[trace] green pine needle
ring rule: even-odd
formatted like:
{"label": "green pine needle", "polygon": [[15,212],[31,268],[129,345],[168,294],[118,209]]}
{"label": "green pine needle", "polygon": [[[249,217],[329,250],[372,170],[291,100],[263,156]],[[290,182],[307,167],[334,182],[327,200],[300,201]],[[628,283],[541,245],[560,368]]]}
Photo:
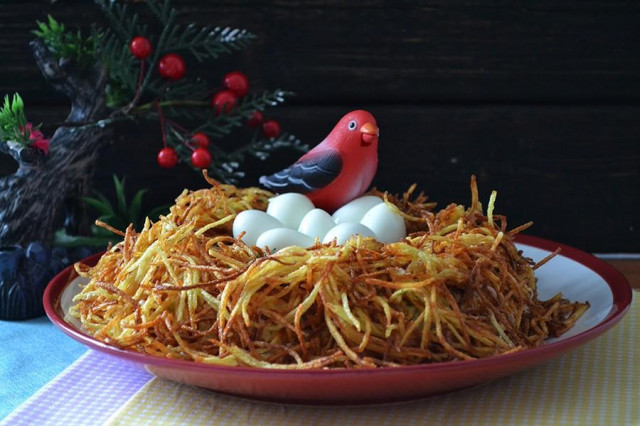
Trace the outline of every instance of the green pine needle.
{"label": "green pine needle", "polygon": [[207,26],[201,27],[191,24],[183,28],[176,25],[169,34],[163,53],[168,53],[171,51],[179,51],[184,50],[188,51],[200,62],[210,59],[215,59],[224,54],[230,54],[243,49],[249,45],[257,36],[243,29],[234,29],[227,27],[213,27]]}
{"label": "green pine needle", "polygon": [[156,0],[150,0],[146,2],[147,6],[157,18],[162,25],[168,25],[176,14],[176,10],[171,7],[171,0],[163,0],[160,2]]}
{"label": "green pine needle", "polygon": [[126,46],[135,35],[146,34],[146,27],[138,24],[139,16],[135,13],[130,13],[126,4],[121,4],[117,1],[105,0],[95,0],[95,2],[101,9],[109,24],[110,28],[117,38]]}
{"label": "green pine needle", "polygon": [[276,138],[267,139],[261,138],[255,138],[251,143],[236,150],[230,153],[212,153],[213,162],[208,170],[210,175],[220,181],[233,184],[237,184],[246,175],[240,168],[246,159],[247,154],[264,161],[269,158],[272,153],[282,149],[288,149],[304,153],[309,150],[309,146],[303,143],[293,135],[284,133]]}

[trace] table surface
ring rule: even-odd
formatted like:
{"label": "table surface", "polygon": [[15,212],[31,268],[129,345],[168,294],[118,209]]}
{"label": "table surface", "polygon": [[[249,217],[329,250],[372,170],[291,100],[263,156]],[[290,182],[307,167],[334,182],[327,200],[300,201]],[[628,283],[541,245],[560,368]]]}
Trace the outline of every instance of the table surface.
{"label": "table surface", "polygon": [[[72,363],[86,351],[86,347],[60,333],[46,317],[23,321],[0,321],[0,339],[7,350],[0,351],[0,420],[6,416],[18,406]],[[607,260],[607,262],[623,273],[633,289],[640,290],[640,260]],[[28,372],[17,377],[15,371]]]}
{"label": "table surface", "polygon": [[633,289],[640,290],[640,260],[608,260],[606,261],[625,275],[630,284]]}

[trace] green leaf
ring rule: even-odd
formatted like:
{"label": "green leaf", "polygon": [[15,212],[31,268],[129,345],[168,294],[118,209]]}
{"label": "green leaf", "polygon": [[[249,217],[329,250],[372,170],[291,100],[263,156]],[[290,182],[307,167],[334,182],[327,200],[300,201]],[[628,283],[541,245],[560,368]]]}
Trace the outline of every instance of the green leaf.
{"label": "green leaf", "polygon": [[[118,216],[104,215],[96,219],[107,224],[116,229],[124,232],[129,224],[126,219]],[[98,228],[110,235],[112,231],[109,231],[97,225],[94,225]],[[101,231],[100,234],[104,234]]]}
{"label": "green leaf", "polygon": [[117,215],[121,217],[127,217],[127,205],[125,191],[125,178],[119,179],[114,173],[113,177],[114,185],[116,190],[117,210]]}
{"label": "green leaf", "polygon": [[99,237],[105,237],[114,238],[114,234],[110,231],[106,229],[96,225],[92,225],[91,228],[91,235]]}
{"label": "green leaf", "polygon": [[66,233],[65,229],[58,229],[54,235],[54,245],[64,247],[92,246],[95,247],[106,247],[110,242],[112,243],[117,242],[111,237],[105,237],[93,236],[89,237],[83,236],[74,236]]}
{"label": "green leaf", "polygon": [[[96,192],[94,197],[82,197],[81,199],[100,213],[98,220],[105,223],[118,230],[125,231],[129,224],[133,224],[136,229],[140,229],[143,224],[141,212],[143,198],[147,190],[143,189],[136,192],[127,209],[127,201],[125,195],[125,178],[114,175],[113,179],[116,192],[116,203],[118,207],[114,210],[113,205],[103,194]],[[117,243],[123,239],[119,236],[104,228],[94,224],[90,227],[91,231],[90,236],[69,236],[63,229],[56,232],[56,244],[63,246],[88,245],[103,246],[109,243]],[[148,215],[151,220],[157,220],[158,214],[167,214],[170,206],[161,206],[150,211]]]}
{"label": "green leaf", "polygon": [[30,134],[26,130],[27,119],[24,110],[24,102],[18,93],[15,93],[11,99],[9,95],[5,95],[3,105],[0,111],[0,141],[7,141],[12,140],[24,144],[28,144]]}
{"label": "green leaf", "polygon": [[88,37],[83,37],[80,31],[72,32],[67,32],[64,25],[56,20],[49,14],[47,23],[36,21],[37,29],[31,32],[41,39],[57,59],[64,58],[75,61],[81,68],[88,68],[94,64],[97,54],[97,46],[102,34],[94,32]]}
{"label": "green leaf", "polygon": [[106,215],[101,215],[96,218],[96,222],[97,221],[103,222],[115,227],[116,222],[118,222],[117,215],[104,214]]}
{"label": "green leaf", "polygon": [[19,115],[23,113],[24,104],[22,99],[18,93],[15,93],[13,97],[12,106],[11,108],[14,113],[14,114]]}
{"label": "green leaf", "polygon": [[84,202],[97,210],[100,214],[105,215],[110,215],[114,216],[115,214],[112,207],[110,201],[109,203],[104,196],[100,199],[89,197],[83,197],[81,198]]}
{"label": "green leaf", "polygon": [[48,17],[49,27],[53,30],[63,32],[65,28],[64,29],[64,25],[62,23],[58,23],[51,15],[48,15]]}
{"label": "green leaf", "polygon": [[148,212],[147,216],[150,220],[155,221],[157,221],[160,216],[161,215],[165,216],[169,214],[170,210],[170,206],[168,205],[163,205],[165,206],[160,206],[155,208]]}
{"label": "green leaf", "polygon": [[140,229],[142,225],[140,222],[140,215],[142,204],[142,200],[147,190],[143,189],[138,191],[134,196],[130,204],[129,209],[129,217],[131,221],[136,229]]}
{"label": "green leaf", "polygon": [[111,201],[107,199],[105,195],[99,192],[95,191],[95,194],[97,198],[98,199],[102,202],[108,204],[114,212],[113,214],[115,214],[115,210],[113,210],[113,207]]}

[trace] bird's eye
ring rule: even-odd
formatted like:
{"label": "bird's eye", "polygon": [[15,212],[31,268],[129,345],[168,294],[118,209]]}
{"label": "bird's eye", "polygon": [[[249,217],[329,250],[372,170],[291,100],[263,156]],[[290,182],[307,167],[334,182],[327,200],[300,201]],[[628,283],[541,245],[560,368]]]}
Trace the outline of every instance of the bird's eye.
{"label": "bird's eye", "polygon": [[357,124],[355,120],[351,120],[348,125],[348,129],[352,131],[356,129]]}

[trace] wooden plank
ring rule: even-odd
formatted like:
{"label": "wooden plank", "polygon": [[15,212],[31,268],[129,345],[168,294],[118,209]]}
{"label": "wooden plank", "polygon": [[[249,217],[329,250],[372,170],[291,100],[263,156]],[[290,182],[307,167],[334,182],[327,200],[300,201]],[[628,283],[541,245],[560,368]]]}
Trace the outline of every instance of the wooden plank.
{"label": "wooden plank", "polygon": [[[372,105],[364,106],[375,114],[381,130],[379,170],[374,183],[380,188],[400,193],[414,182],[442,207],[453,201],[469,205],[469,181],[471,174],[477,174],[481,198],[486,203],[492,189],[498,190],[496,213],[507,214],[511,227],[533,220],[532,234],[596,252],[638,252],[640,240],[640,146],[637,139],[640,132],[640,107],[599,106],[595,107],[491,106],[391,106]],[[129,175],[130,190],[146,187],[150,189],[147,199],[150,206],[171,202],[184,188],[205,187],[202,177],[184,165],[169,171],[158,168],[154,156],[161,146],[159,129],[155,125],[119,128],[118,132],[121,136],[104,155],[96,176],[97,188],[110,193],[112,173]],[[311,145],[318,143],[330,130],[341,115],[354,106],[314,107],[289,106],[274,110],[271,116],[280,120],[284,128]],[[278,170],[297,159],[294,153],[284,153],[268,163],[248,162],[246,185],[255,185],[260,175]],[[42,121],[65,114],[63,108],[47,109],[32,109],[31,120]],[[250,129],[241,129],[221,144],[235,147],[250,140]]]}
{"label": "wooden plank", "polygon": [[[607,262],[624,274],[630,285],[634,290],[640,290],[640,260],[607,260]],[[637,293],[633,295],[637,297]]]}
{"label": "wooden plank", "polygon": [[[204,2],[195,0],[174,2],[182,13],[181,21],[248,28],[260,37],[254,46],[242,53],[202,66],[189,63],[189,72],[198,71],[215,82],[226,72],[235,69],[245,70],[257,89],[283,87],[297,92],[300,104],[381,103],[523,102],[566,103],[580,102],[637,103],[640,99],[640,86],[637,81],[640,65],[636,47],[640,42],[640,3],[627,1],[540,1],[524,6],[505,2],[367,1],[354,6],[342,1],[319,2],[277,1]],[[62,101],[41,79],[27,48],[36,19],[44,19],[49,12],[72,28],[77,24],[86,29],[101,17],[95,6],[85,0],[68,0],[51,4],[37,0],[0,3],[0,54],[4,60],[0,72],[0,93],[20,90],[27,100],[48,103]]]}
{"label": "wooden plank", "polygon": [[[184,0],[175,3],[183,14],[181,20],[245,27],[261,36],[254,46],[243,52],[204,66],[188,65],[214,81],[233,68],[247,72],[255,89],[282,87],[299,92],[289,107],[272,113],[286,128],[310,143],[321,140],[342,113],[360,106],[375,112],[382,129],[381,160],[377,186],[399,192],[415,181],[440,204],[468,201],[469,175],[477,173],[484,201],[493,187],[499,191],[498,211],[507,213],[513,226],[531,219],[537,223],[531,233],[599,252],[637,252],[640,245],[640,184],[639,112],[640,87],[637,83],[640,61],[635,49],[640,37],[640,3],[624,1],[539,1],[531,5],[514,7],[510,3],[417,1],[382,2],[371,0],[354,5],[339,0],[296,2],[253,0],[211,2]],[[31,121],[49,123],[63,119],[66,114],[65,100],[55,94],[41,77],[26,46],[35,19],[44,19],[49,12],[71,27],[78,23],[84,29],[101,18],[95,7],[85,0],[67,0],[53,3],[29,0],[0,3],[0,55],[0,93],[20,91],[26,100]],[[200,187],[204,181],[186,166],[167,172],[156,167],[155,154],[161,144],[156,126],[144,126],[134,129],[123,127],[96,176],[97,188],[110,192],[111,173],[128,174],[131,187],[150,187],[149,205],[169,202],[184,187]],[[249,184],[269,168],[257,162],[250,165]],[[223,143],[231,146],[250,137],[246,129]],[[270,164],[274,169],[296,159],[291,153]]]}

